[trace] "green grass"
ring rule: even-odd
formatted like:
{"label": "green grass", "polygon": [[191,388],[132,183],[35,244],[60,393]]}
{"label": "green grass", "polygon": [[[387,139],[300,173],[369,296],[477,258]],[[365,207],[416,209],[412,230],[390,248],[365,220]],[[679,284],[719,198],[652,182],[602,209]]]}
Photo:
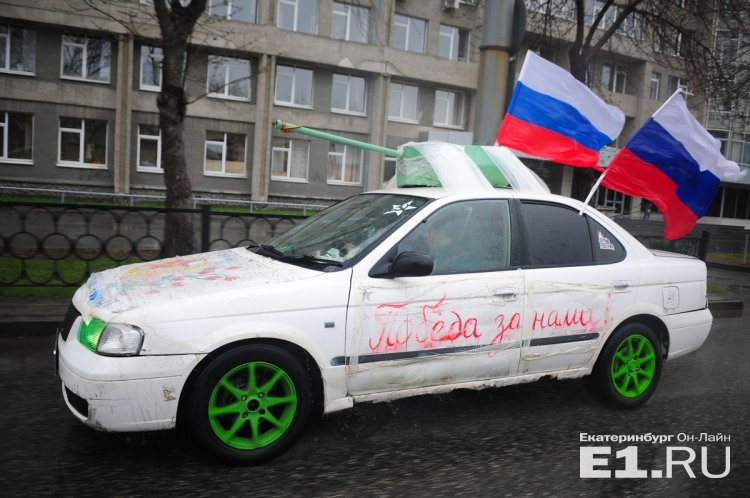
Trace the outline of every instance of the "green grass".
{"label": "green grass", "polygon": [[[0,257],[0,296],[17,297],[62,298],[72,296],[80,284],[65,286],[60,278],[70,281],[84,280],[87,272],[91,273],[141,261],[137,258],[129,258],[121,263],[107,258],[99,258],[88,262],[72,257],[57,261],[44,258],[37,258],[25,260],[8,257]],[[2,283],[15,281],[21,273],[24,265],[29,278],[24,278],[10,286]],[[48,283],[33,283],[48,281],[56,269],[60,277],[54,278]]]}
{"label": "green grass", "polygon": [[736,253],[718,252],[713,253],[709,253],[707,256],[707,260],[711,262],[740,265],[746,264],[750,264],[750,254],[748,254],[747,261],[746,263],[743,263],[743,253]]}
{"label": "green grass", "polygon": [[707,292],[710,293],[718,293],[722,292],[722,288],[719,286],[715,284],[709,283],[707,286]]}

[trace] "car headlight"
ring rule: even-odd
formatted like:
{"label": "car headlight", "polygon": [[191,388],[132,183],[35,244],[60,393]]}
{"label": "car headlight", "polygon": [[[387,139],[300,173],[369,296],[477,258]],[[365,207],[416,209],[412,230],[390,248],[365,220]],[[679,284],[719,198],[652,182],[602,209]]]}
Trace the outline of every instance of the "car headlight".
{"label": "car headlight", "polygon": [[79,339],[82,344],[89,349],[99,354],[113,356],[134,356],[139,354],[143,342],[144,334],[142,330],[136,326],[119,323],[106,323],[93,317],[88,323],[84,322],[79,331]]}

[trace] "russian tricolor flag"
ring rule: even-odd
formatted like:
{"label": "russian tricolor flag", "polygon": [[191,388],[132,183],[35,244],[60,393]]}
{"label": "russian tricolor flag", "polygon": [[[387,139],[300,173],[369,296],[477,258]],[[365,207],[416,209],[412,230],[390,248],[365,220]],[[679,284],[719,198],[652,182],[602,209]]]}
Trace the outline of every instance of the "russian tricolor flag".
{"label": "russian tricolor flag", "polygon": [[529,51],[526,57],[497,138],[498,144],[538,157],[573,166],[596,167],[600,149],[614,140],[622,130],[625,120],[624,114],[616,107],[605,103],[581,82],[575,79],[569,72]]}
{"label": "russian tricolor flag", "polygon": [[601,183],[607,187],[629,195],[647,198],[655,204],[663,215],[665,223],[665,238],[676,239],[689,233],[699,218],[705,215],[712,203],[722,180],[737,181],[743,176],[737,163],[727,160],[722,156],[719,141],[708,133],[695,119],[689,111],[684,100],[678,91],[657,111],[617,154],[606,169]]}

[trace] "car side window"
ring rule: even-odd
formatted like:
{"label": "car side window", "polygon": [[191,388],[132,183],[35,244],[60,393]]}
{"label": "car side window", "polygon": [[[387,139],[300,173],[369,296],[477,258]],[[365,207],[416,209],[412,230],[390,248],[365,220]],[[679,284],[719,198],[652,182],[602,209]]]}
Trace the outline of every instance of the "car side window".
{"label": "car side window", "polygon": [[625,249],[621,244],[611,233],[595,220],[588,218],[591,236],[594,257],[594,261],[599,264],[614,263],[622,260],[625,256]]}
{"label": "car side window", "polygon": [[433,259],[434,265],[432,275],[494,271],[504,270],[509,267],[511,242],[509,205],[507,200],[479,200],[459,202],[443,207],[431,215],[398,244],[397,252],[414,251],[429,255]]}
{"label": "car side window", "polygon": [[528,201],[522,203],[522,223],[525,229],[528,255],[526,266],[537,267],[592,265],[593,261],[592,246],[587,218],[579,215],[577,211],[566,206]]}

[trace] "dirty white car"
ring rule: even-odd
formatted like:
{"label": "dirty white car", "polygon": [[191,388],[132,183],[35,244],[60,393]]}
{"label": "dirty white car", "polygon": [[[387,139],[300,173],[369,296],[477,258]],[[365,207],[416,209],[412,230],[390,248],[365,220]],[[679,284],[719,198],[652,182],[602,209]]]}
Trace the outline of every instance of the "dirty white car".
{"label": "dirty white car", "polygon": [[199,442],[217,457],[233,462],[256,463],[278,456],[297,439],[311,415],[350,408],[355,402],[377,401],[462,388],[480,388],[532,381],[545,376],[568,378],[587,376],[601,398],[623,408],[636,408],[654,393],[665,361],[698,349],[707,337],[712,321],[706,302],[706,267],[699,259],[649,250],[606,217],[576,201],[554,195],[506,149],[412,143],[399,163],[397,177],[384,189],[352,197],[261,245],[132,265],[95,274],[76,294],[57,345],[64,400],[77,419],[94,428],[111,431],[166,430],[185,423]]}

